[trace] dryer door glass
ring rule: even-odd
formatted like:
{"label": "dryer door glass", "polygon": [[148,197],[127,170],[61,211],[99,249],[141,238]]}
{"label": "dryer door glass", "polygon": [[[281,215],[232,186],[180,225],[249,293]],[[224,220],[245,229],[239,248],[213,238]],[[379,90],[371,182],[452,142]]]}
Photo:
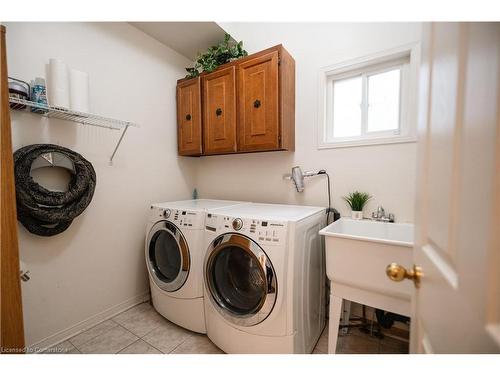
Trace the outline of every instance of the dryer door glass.
{"label": "dryer door glass", "polygon": [[178,243],[170,232],[162,230],[156,232],[151,242],[151,259],[157,275],[163,282],[172,282],[177,276],[181,267],[181,254]]}
{"label": "dryer door glass", "polygon": [[227,309],[236,314],[243,315],[254,313],[258,310],[266,296],[266,282],[265,275],[257,259],[246,251],[236,246],[228,246],[219,252],[214,260],[212,277],[215,290],[217,294],[224,302]]}
{"label": "dryer door glass", "polygon": [[226,319],[234,323],[245,326],[251,326],[257,324],[266,319],[273,309],[276,300],[277,286],[274,268],[266,254],[255,242],[244,236],[237,234],[224,234],[213,241],[208,250],[205,272],[206,284],[209,290],[209,296],[215,307]]}
{"label": "dryer door glass", "polygon": [[162,289],[168,291],[174,291],[180,288],[186,280],[189,270],[190,259],[187,244],[180,230],[173,224],[165,221],[155,224],[150,233],[148,255],[149,259],[148,266],[155,283]]}

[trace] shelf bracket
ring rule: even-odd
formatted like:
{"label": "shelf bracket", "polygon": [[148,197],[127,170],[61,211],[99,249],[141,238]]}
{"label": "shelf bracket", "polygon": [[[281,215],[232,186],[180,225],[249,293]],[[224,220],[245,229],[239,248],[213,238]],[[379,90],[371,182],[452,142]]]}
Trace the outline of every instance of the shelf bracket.
{"label": "shelf bracket", "polygon": [[112,152],[109,162],[110,167],[112,164],[113,166],[113,159],[122,141],[127,130],[129,126],[129,124],[126,124],[115,147],[113,153]]}

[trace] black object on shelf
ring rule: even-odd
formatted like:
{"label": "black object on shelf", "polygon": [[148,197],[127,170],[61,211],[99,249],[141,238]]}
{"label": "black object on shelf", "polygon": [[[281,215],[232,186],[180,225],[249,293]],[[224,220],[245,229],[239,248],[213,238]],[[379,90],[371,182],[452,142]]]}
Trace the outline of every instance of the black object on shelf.
{"label": "black object on shelf", "polygon": [[[31,89],[30,85],[26,82],[12,77],[8,77],[9,97],[17,98],[20,99],[29,100],[30,98]],[[14,109],[25,109],[27,105],[15,103],[10,102],[10,107]]]}

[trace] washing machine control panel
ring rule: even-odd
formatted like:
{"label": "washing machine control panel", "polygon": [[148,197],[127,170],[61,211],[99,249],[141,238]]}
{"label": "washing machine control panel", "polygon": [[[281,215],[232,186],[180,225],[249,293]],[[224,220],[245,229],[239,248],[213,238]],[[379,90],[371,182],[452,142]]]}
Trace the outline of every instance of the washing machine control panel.
{"label": "washing machine control panel", "polygon": [[260,244],[265,245],[281,245],[286,242],[287,222],[271,220],[252,219],[246,218],[225,216],[221,215],[207,214],[205,225],[206,230],[221,234],[227,232],[236,232],[247,236],[253,239]]}
{"label": "washing machine control panel", "polygon": [[250,234],[254,234],[259,242],[262,243],[274,245],[280,245],[286,242],[286,222],[274,221],[255,220],[251,220],[249,224],[249,230]]}
{"label": "washing machine control panel", "polygon": [[151,217],[152,221],[157,221],[166,219],[174,224],[178,227],[182,229],[204,229],[204,223],[205,213],[201,212],[185,210],[174,209],[152,206],[151,209]]}

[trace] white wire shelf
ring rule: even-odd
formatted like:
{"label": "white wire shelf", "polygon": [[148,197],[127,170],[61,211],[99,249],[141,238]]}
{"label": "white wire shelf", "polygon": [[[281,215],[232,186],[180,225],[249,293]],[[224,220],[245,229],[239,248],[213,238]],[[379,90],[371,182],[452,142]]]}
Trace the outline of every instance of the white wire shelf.
{"label": "white wire shelf", "polygon": [[[21,110],[26,110],[46,117],[62,119],[63,120],[71,121],[83,124],[118,130],[125,128],[123,127],[131,126],[138,127],[138,124],[134,123],[101,116],[94,114],[87,113],[66,109],[56,107],[26,100],[14,97],[9,97],[9,101],[12,109]],[[32,112],[31,108],[36,109],[36,112]]]}
{"label": "white wire shelf", "polygon": [[139,125],[135,123],[106,117],[94,114],[81,112],[52,106],[31,101],[15,97],[9,97],[10,108],[12,109],[43,116],[50,118],[55,118],[85,125],[88,125],[115,130],[122,130],[122,133],[110,158],[110,164],[111,164],[127,130],[130,126],[135,127],[139,127]]}

